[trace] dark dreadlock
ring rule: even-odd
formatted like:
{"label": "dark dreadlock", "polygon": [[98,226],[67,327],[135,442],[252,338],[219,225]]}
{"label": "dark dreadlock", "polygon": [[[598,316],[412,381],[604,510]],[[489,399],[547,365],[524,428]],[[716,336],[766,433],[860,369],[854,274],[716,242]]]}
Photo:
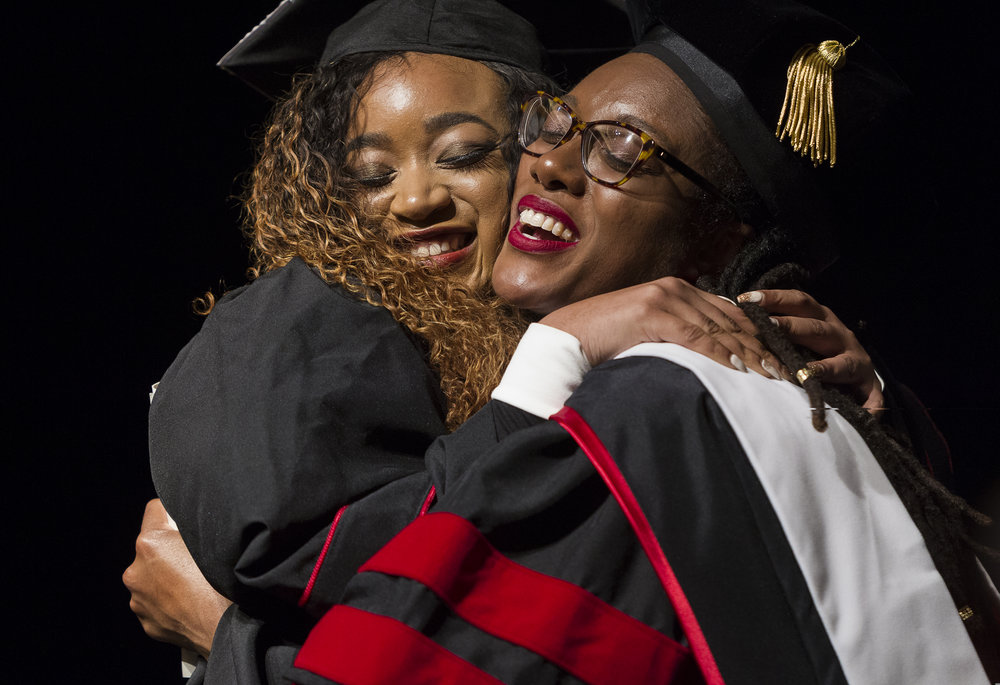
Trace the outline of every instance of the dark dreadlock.
{"label": "dark dreadlock", "polygon": [[[998,558],[998,552],[975,541],[972,536],[972,527],[991,525],[990,519],[939,483],[914,455],[908,437],[893,430],[845,394],[813,377],[802,383],[812,403],[813,425],[821,431],[826,429],[825,408],[827,404],[837,410],[859,433],[871,450],[921,534],[937,569],[947,586],[987,672],[1000,674],[1000,647],[993,636],[1000,635],[1000,618],[991,596],[987,580],[976,555]],[[734,299],[738,294],[752,290],[780,288],[802,288],[810,275],[792,259],[796,252],[794,237],[773,225],[758,233],[717,277],[699,280],[699,286]],[[745,302],[741,308],[758,328],[761,341],[790,369],[800,369],[815,358],[811,353],[791,343],[760,305]]]}

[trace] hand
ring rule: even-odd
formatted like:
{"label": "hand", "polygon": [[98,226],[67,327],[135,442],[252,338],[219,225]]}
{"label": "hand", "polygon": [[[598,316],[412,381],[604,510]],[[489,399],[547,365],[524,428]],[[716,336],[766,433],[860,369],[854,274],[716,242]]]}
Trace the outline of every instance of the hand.
{"label": "hand", "polygon": [[139,619],[146,634],[154,639],[194,650],[207,659],[219,621],[231,602],[213,589],[198,569],[173,522],[158,498],[147,503],[136,545],[136,559],[123,573],[123,582],[131,593],[130,607]]}
{"label": "hand", "polygon": [[738,307],[725,299],[700,290],[682,279],[668,277],[621,290],[592,297],[563,307],[544,317],[540,322],[571,333],[579,340],[590,363],[596,365],[639,343],[646,342],[669,342],[679,344],[725,365],[743,370],[750,368],[767,377],[791,379],[791,374],[755,336],[757,329]]}
{"label": "hand", "polygon": [[884,409],[884,396],[871,359],[852,331],[827,307],[820,304],[808,294],[797,290],[761,290],[742,294],[737,298],[742,302],[755,302],[769,313],[790,341],[811,350],[824,358],[806,365],[816,377],[827,383],[845,386],[850,394],[860,401],[865,409],[873,413]]}

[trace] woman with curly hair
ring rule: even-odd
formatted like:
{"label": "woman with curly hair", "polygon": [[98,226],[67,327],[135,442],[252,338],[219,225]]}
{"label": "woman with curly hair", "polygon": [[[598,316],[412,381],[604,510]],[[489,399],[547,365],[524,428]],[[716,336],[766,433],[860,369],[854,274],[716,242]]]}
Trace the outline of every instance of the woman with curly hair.
{"label": "woman with curly hair", "polygon": [[[366,562],[293,659],[286,649],[284,677],[297,682],[420,682],[424,674],[457,682],[554,683],[996,683],[1000,677],[1000,596],[976,557],[997,554],[974,541],[974,532],[989,521],[931,477],[912,441],[815,377],[802,350],[795,348],[757,305],[776,286],[787,286],[829,263],[835,251],[824,230],[853,214],[865,230],[889,230],[879,223],[883,207],[903,216],[923,185],[908,173],[912,98],[890,68],[850,30],[814,10],[785,0],[666,2],[651,16],[637,16],[638,47],[596,69],[562,98],[541,92],[525,105],[518,136],[525,152],[515,184],[512,225],[494,269],[494,288],[510,302],[549,314],[525,334],[493,398],[523,412],[520,425],[485,454],[475,451],[474,420],[434,444],[426,459],[442,494],[432,509]],[[741,301],[769,344],[796,373],[802,387],[735,372],[677,345],[643,344],[594,369],[569,393],[558,375],[581,345],[557,329],[578,330],[581,304],[591,316],[643,301],[649,283],[617,291],[643,274],[678,274]],[[792,117],[792,141],[773,132],[787,114],[780,93],[802,107],[837,92],[836,135],[831,107]],[[826,55],[837,64],[814,85]],[[543,228],[551,218],[564,225],[556,234]],[[891,179],[873,186],[869,173]]]}
{"label": "woman with curly hair", "polygon": [[[423,465],[423,452],[434,438],[461,423],[485,403],[525,325],[525,319],[493,295],[488,282],[507,216],[511,168],[518,158],[511,136],[520,101],[547,82],[532,70],[530,26],[491,3],[474,3],[477,22],[490,10],[498,21],[516,24],[511,45],[491,39],[491,55],[470,55],[466,47],[437,44],[374,52],[372,33],[358,27],[389,16],[412,28],[413,16],[384,14],[391,3],[376,3],[332,34],[322,66],[298,81],[273,114],[247,198],[255,282],[203,307],[212,312],[199,336],[182,352],[159,386],[150,414],[150,451],[156,486],[204,574],[228,598],[292,637],[337,599],[349,575],[396,531],[429,505],[435,495]],[[703,333],[690,344],[725,363],[739,349],[754,367],[778,373],[778,363],[752,338],[731,333],[726,313],[692,289],[679,295],[684,314],[663,325],[681,338],[706,316],[722,343]],[[442,20],[441,7],[460,15],[463,3],[431,3]],[[501,426],[506,417],[492,411],[478,420]]]}

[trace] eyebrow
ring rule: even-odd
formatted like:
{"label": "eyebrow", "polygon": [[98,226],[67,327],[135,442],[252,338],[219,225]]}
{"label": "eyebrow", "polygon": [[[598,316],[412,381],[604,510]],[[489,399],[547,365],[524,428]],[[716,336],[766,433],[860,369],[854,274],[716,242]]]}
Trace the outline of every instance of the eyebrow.
{"label": "eyebrow", "polygon": [[380,133],[368,133],[356,137],[347,142],[345,150],[349,153],[362,148],[369,147],[380,148],[388,147],[392,141],[387,135]]}
{"label": "eyebrow", "polygon": [[[433,135],[440,133],[460,124],[471,123],[480,125],[487,129],[495,135],[499,135],[496,129],[489,123],[480,117],[469,112],[459,111],[461,112],[448,112],[436,115],[424,121],[424,129],[428,134]],[[385,148],[390,146],[392,141],[388,135],[376,132],[364,134],[351,139],[346,145],[346,149],[349,153],[359,149],[368,147],[377,148]]]}
{"label": "eyebrow", "polygon": [[458,125],[465,123],[473,123],[478,124],[486,128],[493,133],[499,135],[495,128],[482,118],[470,112],[458,111],[460,112],[448,112],[437,115],[425,121],[424,126],[426,132],[430,134],[436,134]]}
{"label": "eyebrow", "polygon": [[[625,115],[614,119],[635,126],[646,132],[662,147],[667,148],[668,145],[672,144],[672,140],[668,136],[658,134],[654,136],[652,132],[659,128],[640,118],[633,115]],[[579,108],[579,100],[574,95],[567,93],[560,98],[575,110]]]}

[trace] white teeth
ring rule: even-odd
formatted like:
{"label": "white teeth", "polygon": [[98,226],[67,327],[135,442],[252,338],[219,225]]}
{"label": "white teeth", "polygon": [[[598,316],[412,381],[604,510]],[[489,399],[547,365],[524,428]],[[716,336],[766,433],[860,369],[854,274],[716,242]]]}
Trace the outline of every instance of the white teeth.
{"label": "white teeth", "polygon": [[461,248],[463,241],[463,237],[459,235],[454,235],[439,241],[433,242],[425,242],[416,246],[411,249],[411,255],[417,257],[424,257],[435,256],[455,251]]}
{"label": "white teeth", "polygon": [[[552,233],[553,235],[569,242],[577,242],[573,232],[560,221],[556,220],[552,217],[540,212],[536,212],[530,209],[523,209],[519,215],[520,222]],[[527,236],[538,239],[537,236]]]}

